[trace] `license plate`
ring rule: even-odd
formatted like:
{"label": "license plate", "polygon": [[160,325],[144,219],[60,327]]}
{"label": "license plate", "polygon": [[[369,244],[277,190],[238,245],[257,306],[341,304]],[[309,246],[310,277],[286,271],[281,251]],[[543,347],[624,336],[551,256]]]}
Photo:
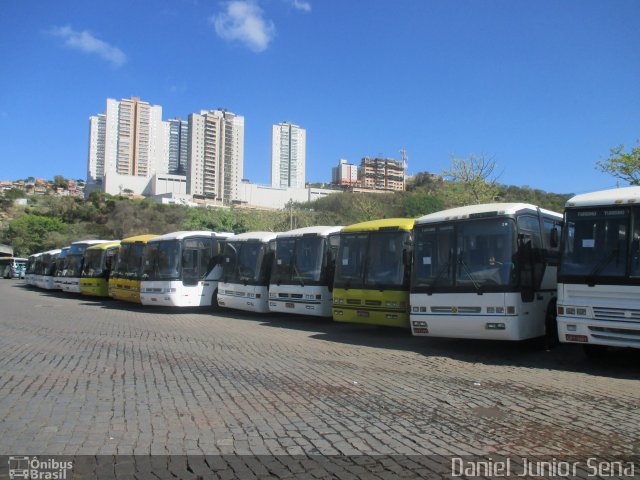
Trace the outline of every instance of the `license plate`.
{"label": "license plate", "polygon": [[368,318],[369,316],[369,312],[367,311],[357,311],[357,316],[359,317]]}
{"label": "license plate", "polygon": [[295,303],[285,303],[285,307],[288,308],[293,308],[295,307],[294,304]]}

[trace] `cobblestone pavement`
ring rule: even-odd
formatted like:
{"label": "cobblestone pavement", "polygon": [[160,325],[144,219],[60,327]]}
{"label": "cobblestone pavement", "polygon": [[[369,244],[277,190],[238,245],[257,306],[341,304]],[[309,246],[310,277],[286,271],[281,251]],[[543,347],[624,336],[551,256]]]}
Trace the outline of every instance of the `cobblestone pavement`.
{"label": "cobblestone pavement", "polygon": [[547,353],[534,342],[517,344],[412,338],[408,332],[281,315],[255,315],[230,311],[164,310],[29,289],[18,281],[0,280],[0,454],[95,455],[99,454],[388,455],[492,455],[640,455],[640,365],[638,352],[620,352],[599,365],[588,362],[578,346],[563,346]]}

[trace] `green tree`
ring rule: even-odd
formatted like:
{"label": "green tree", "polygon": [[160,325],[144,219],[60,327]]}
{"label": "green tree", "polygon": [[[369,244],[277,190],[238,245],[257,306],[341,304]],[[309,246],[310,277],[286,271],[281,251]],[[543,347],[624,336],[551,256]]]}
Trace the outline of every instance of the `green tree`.
{"label": "green tree", "polygon": [[26,214],[13,219],[4,235],[2,243],[6,243],[13,246],[16,256],[25,256],[33,253],[50,249],[56,246],[47,241],[47,236],[52,232],[60,231],[64,229],[64,223],[56,218],[52,218],[39,215]]}
{"label": "green tree", "polygon": [[53,183],[55,188],[62,188],[67,189],[68,187],[68,182],[64,177],[60,175],[55,175],[54,178]]}
{"label": "green tree", "polygon": [[498,193],[497,179],[494,173],[496,166],[495,160],[487,158],[483,155],[471,155],[466,159],[461,159],[451,156],[451,169],[443,171],[443,176],[452,181],[462,184],[463,188],[458,193],[461,205],[470,204],[476,204],[492,202]]}
{"label": "green tree", "polygon": [[404,201],[404,215],[410,217],[417,217],[436,212],[444,209],[444,204],[442,200],[434,196],[422,192],[418,190],[407,194]]}
{"label": "green tree", "polygon": [[597,161],[597,168],[604,172],[622,180],[632,185],[640,185],[640,141],[637,146],[632,149],[631,152],[625,152],[625,145],[620,145],[610,149],[610,154],[607,160]]}

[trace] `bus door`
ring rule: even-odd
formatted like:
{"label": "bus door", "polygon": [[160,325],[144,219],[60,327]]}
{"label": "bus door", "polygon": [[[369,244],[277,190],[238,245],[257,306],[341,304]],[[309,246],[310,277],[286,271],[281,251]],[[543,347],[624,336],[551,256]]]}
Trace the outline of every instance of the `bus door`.
{"label": "bus door", "polygon": [[543,320],[546,316],[548,304],[554,292],[541,290],[541,285],[545,270],[542,240],[540,230],[540,225],[538,217],[533,215],[522,215],[517,218],[518,230],[518,248],[520,256],[520,295],[521,299],[519,315],[523,316],[526,321],[522,323],[523,327],[535,336],[544,334],[545,325]]}

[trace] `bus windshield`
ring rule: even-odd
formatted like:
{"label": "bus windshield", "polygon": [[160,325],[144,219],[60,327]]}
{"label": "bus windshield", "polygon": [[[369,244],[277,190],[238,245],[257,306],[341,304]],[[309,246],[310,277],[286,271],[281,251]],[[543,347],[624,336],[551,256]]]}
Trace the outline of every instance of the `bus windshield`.
{"label": "bus windshield", "polygon": [[58,276],[63,276],[65,273],[64,267],[65,268],[66,251],[63,253],[59,254],[56,260],[56,268],[55,275]]}
{"label": "bus windshield", "polygon": [[285,238],[277,239],[276,254],[273,267],[272,283],[285,284],[319,284],[322,279],[323,267],[327,241],[325,238],[318,236],[311,236],[307,237]]}
{"label": "bus windshield", "polygon": [[89,250],[85,253],[82,273],[82,277],[89,278],[98,278],[104,276],[105,272],[105,264],[104,260],[106,255],[106,250]]}
{"label": "bus windshield", "polygon": [[378,231],[367,233],[350,233],[341,235],[340,244],[336,266],[335,288],[360,288],[397,289],[407,286],[407,271],[404,262],[404,255],[405,245],[410,241],[410,232],[404,231]]}
{"label": "bus windshield", "polygon": [[80,277],[82,272],[83,256],[82,254],[67,254],[65,262],[66,276],[72,278],[76,278]]}
{"label": "bus windshield", "polygon": [[516,242],[514,233],[515,227],[513,220],[505,218],[486,219],[446,223],[435,225],[418,226],[415,230],[415,252],[412,287],[447,291],[474,291],[485,287],[502,289],[514,286],[516,282],[515,267]]}
{"label": "bus windshield", "polygon": [[224,247],[222,279],[226,282],[233,283],[240,283],[256,285],[261,285],[267,283],[267,266],[265,262],[268,245],[261,242],[249,241],[242,242],[226,242]]}
{"label": "bus windshield", "polygon": [[[634,211],[634,219],[635,231],[631,234],[630,222],[632,214],[629,208],[614,207],[606,208],[567,209],[559,276],[564,278],[571,277],[578,280],[591,281],[599,277],[621,278],[640,276],[640,254],[639,250],[640,228],[639,210]],[[630,257],[630,262],[627,266],[627,257]]]}
{"label": "bus windshield", "polygon": [[113,273],[114,277],[140,280],[142,272],[142,258],[145,244],[141,242],[137,242],[133,243],[122,243],[120,249],[117,259],[117,263]]}
{"label": "bus windshield", "polygon": [[57,262],[58,254],[47,254],[44,263],[44,275],[49,276],[55,276],[57,269]]}
{"label": "bus windshield", "polygon": [[143,280],[158,281],[176,280],[180,279],[180,270],[181,240],[164,240],[166,241],[149,242],[146,246],[144,250]]}

